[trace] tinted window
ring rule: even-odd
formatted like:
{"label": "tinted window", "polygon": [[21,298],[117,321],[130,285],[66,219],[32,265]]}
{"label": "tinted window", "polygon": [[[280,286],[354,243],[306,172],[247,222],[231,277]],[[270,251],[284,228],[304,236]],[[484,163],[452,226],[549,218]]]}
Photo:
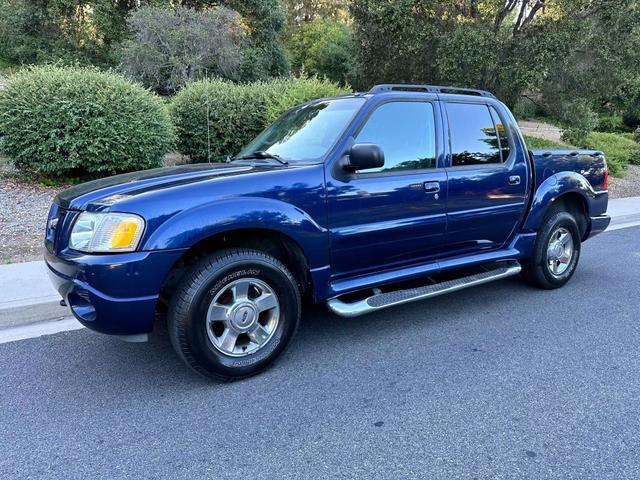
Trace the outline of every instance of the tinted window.
{"label": "tinted window", "polygon": [[446,108],[450,132],[452,166],[489,164],[501,162],[499,143],[497,132],[487,106],[478,104],[448,103]]}
{"label": "tinted window", "polygon": [[493,107],[489,107],[494,124],[497,130],[499,140],[500,144],[500,148],[502,155],[502,162],[506,161],[509,156],[510,151],[508,138],[506,134],[505,126],[499,116],[495,108]]}
{"label": "tinted window", "polygon": [[370,172],[404,170],[433,168],[436,166],[434,112],[432,104],[425,102],[391,102],[378,107],[368,119],[363,127],[356,137],[356,143],[375,143],[382,148],[385,158],[385,164],[383,168],[364,170],[364,172]]}

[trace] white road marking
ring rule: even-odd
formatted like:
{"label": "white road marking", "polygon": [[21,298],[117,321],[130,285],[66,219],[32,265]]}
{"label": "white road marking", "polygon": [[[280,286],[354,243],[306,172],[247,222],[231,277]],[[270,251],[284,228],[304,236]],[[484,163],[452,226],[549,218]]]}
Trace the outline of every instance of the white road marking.
{"label": "white road marking", "polygon": [[85,328],[74,318],[64,318],[60,320],[54,320],[43,322],[34,323],[26,325],[12,327],[4,329],[0,329],[0,344],[34,338],[46,335],[50,335],[62,332],[76,330]]}

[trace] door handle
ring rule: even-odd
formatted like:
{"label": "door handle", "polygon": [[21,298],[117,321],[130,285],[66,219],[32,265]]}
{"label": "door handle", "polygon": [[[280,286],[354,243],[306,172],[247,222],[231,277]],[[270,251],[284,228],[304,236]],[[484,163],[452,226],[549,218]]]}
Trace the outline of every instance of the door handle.
{"label": "door handle", "polygon": [[436,193],[440,191],[440,186],[439,182],[435,181],[431,181],[433,182],[424,182],[424,184],[423,184],[425,192],[430,193]]}
{"label": "door handle", "polygon": [[518,175],[513,175],[509,177],[508,181],[510,185],[519,185],[521,180],[520,176]]}

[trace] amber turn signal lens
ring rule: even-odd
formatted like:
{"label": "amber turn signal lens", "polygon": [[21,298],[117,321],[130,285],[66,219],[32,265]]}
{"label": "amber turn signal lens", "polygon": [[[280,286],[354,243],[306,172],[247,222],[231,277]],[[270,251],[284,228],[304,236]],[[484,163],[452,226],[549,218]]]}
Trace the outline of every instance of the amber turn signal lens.
{"label": "amber turn signal lens", "polygon": [[132,244],[137,232],[138,226],[136,222],[129,220],[123,220],[117,227],[113,235],[111,242],[111,248],[124,248],[128,247]]}

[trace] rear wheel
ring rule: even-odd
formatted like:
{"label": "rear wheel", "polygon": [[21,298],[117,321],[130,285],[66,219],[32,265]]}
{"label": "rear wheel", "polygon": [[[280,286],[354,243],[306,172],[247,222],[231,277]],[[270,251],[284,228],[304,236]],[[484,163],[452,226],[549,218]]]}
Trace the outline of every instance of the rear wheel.
{"label": "rear wheel", "polygon": [[217,380],[231,380],[255,374],[267,368],[284,349],[293,336],[299,323],[301,306],[300,296],[295,280],[285,266],[275,258],[259,251],[234,249],[220,252],[205,258],[193,267],[183,280],[172,298],[169,311],[169,332],[174,348],[183,361],[199,373]]}
{"label": "rear wheel", "polygon": [[578,263],[581,249],[581,239],[577,222],[571,214],[565,211],[558,211],[547,216],[538,232],[533,255],[523,266],[523,274],[529,283],[542,288],[549,289],[559,288],[566,284],[574,273]]}

